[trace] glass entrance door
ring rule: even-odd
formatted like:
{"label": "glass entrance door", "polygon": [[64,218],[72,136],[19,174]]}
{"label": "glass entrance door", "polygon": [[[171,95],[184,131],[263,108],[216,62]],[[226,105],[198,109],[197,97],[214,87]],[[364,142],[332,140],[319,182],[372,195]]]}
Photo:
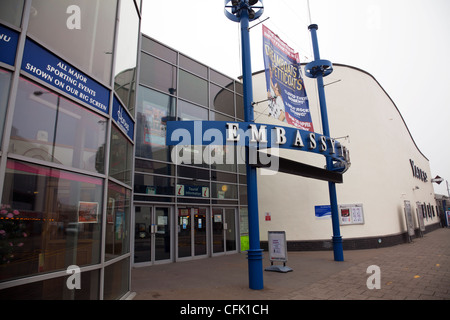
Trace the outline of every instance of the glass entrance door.
{"label": "glass entrance door", "polygon": [[212,250],[213,254],[217,254],[230,252],[234,252],[237,250],[236,225],[236,210],[233,208],[213,208],[213,213],[211,218],[212,232]]}
{"label": "glass entrance door", "polygon": [[171,207],[153,206],[135,206],[135,231],[134,254],[134,263],[146,263],[151,264],[159,262],[166,262],[172,260],[172,255],[171,244],[172,240],[171,223]]}
{"label": "glass entrance door", "polygon": [[206,207],[187,207],[183,208],[179,207],[178,210],[177,224],[178,232],[178,258],[194,257],[207,255],[208,251],[208,234],[207,230],[209,230],[207,216],[208,211]]}

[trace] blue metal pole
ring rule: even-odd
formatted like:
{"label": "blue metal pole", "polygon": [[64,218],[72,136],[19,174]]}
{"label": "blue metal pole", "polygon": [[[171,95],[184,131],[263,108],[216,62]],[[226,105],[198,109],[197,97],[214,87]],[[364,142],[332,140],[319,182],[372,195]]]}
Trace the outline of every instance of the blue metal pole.
{"label": "blue metal pole", "polygon": [[[329,193],[331,210],[333,234],[332,241],[333,241],[334,259],[336,261],[344,261],[343,252],[342,238],[340,231],[337,196],[336,193],[336,187],[334,182],[329,182]],[[329,128],[327,110],[323,79],[323,74],[319,71],[316,77],[317,81],[319,98],[322,121],[323,133],[326,136],[331,137]],[[320,61],[320,56],[318,44],[317,33],[318,25],[313,24],[308,27],[311,34],[315,63]],[[332,159],[328,157],[327,160],[327,169],[330,170],[333,168]]]}
{"label": "blue metal pole", "polygon": [[[249,164],[249,146],[247,149],[247,161],[246,165],[247,179],[248,205],[249,235],[249,249],[247,253],[248,263],[249,287],[255,290],[261,290],[264,286],[263,282],[262,249],[260,249],[259,221],[258,210],[257,177],[257,169]],[[252,87],[252,76],[249,31],[249,18],[247,10],[241,10],[240,24],[241,30],[242,57],[243,77],[243,86],[245,122],[254,122],[254,117],[252,104],[253,100]]]}

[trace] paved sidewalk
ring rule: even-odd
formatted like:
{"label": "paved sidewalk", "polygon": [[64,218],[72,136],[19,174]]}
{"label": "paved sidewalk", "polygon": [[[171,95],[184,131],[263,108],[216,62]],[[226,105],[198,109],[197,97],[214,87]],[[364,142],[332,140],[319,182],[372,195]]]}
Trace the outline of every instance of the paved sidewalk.
{"label": "paved sidewalk", "polygon": [[[363,250],[352,250],[344,251],[344,262],[333,261],[333,251],[303,252],[289,252],[287,265],[294,270],[288,273],[264,272],[264,290],[252,290],[248,288],[248,265],[245,253],[236,254],[218,257],[132,269],[132,291],[136,293],[134,300],[305,300],[416,300],[450,300],[450,229],[446,228],[425,234],[423,238],[415,238],[413,242],[386,248]],[[380,289],[369,289],[366,284],[372,273],[367,273],[367,268],[372,265],[379,266],[381,275]],[[269,266],[268,253],[264,252],[263,268]]]}

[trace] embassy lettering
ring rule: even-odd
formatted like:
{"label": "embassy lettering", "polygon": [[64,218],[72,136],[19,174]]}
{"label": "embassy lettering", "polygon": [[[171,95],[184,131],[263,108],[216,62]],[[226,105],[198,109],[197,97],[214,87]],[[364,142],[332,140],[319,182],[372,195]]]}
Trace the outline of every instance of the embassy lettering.
{"label": "embassy lettering", "polygon": [[[176,146],[173,150],[172,159],[176,163],[190,159],[190,155],[178,153],[184,150],[194,147],[199,147],[197,151],[198,154],[207,152],[206,157],[203,154],[203,160],[212,159],[217,158],[216,148],[222,146],[228,151],[234,149],[230,146],[243,147],[249,147],[249,151],[255,154],[260,150],[270,150],[271,155],[278,154],[278,149],[289,149],[316,153],[330,158],[334,161],[332,170],[339,171],[345,171],[350,163],[349,152],[346,147],[342,145],[335,139],[316,133],[290,127],[278,126],[267,124],[261,124],[246,122],[204,121],[167,121],[166,144]],[[250,158],[249,164],[254,164]],[[200,147],[204,145],[204,150]]]}

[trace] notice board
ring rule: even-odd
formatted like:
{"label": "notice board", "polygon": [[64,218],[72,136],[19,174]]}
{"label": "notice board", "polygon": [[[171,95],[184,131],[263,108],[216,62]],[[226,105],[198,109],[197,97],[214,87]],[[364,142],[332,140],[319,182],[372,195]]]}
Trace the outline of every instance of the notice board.
{"label": "notice board", "polygon": [[268,249],[269,253],[270,261],[279,261],[286,262],[287,260],[287,255],[286,236],[285,231],[269,231],[268,234]]}
{"label": "notice board", "polygon": [[340,225],[345,225],[364,224],[364,219],[363,204],[346,204],[342,205],[339,205],[339,209]]}
{"label": "notice board", "polygon": [[411,201],[405,200],[404,203],[404,207],[406,222],[408,234],[410,236],[414,236],[415,233],[414,228],[414,224],[411,207],[410,202]]}

